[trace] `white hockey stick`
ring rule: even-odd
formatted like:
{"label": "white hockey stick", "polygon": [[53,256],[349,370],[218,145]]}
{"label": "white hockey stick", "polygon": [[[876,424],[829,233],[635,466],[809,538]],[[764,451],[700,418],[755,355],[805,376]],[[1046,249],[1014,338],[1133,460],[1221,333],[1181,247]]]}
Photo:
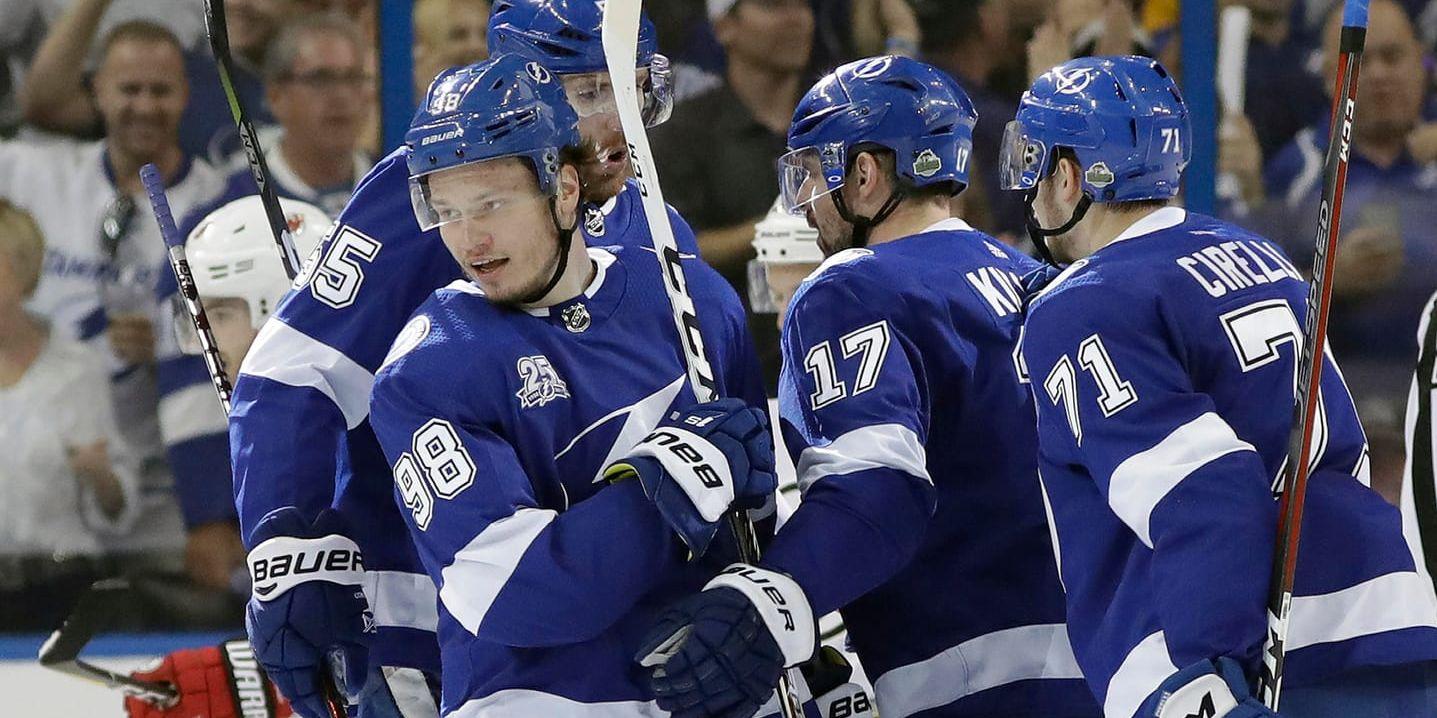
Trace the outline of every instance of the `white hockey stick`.
{"label": "white hockey stick", "polygon": [[[718,399],[717,385],[712,368],[704,354],[704,344],[694,303],[689,293],[679,251],[669,219],[640,110],[641,104],[634,76],[637,59],[642,0],[610,0],[605,4],[601,32],[606,62],[615,94],[617,109],[656,255],[660,263],[674,322],[685,356],[690,384],[700,403]],[[760,555],[751,524],[743,512],[730,512],[729,520],[738,542],[740,559],[746,563],[755,563]],[[803,714],[786,672],[780,675],[778,690],[779,702],[784,718],[799,718]]]}

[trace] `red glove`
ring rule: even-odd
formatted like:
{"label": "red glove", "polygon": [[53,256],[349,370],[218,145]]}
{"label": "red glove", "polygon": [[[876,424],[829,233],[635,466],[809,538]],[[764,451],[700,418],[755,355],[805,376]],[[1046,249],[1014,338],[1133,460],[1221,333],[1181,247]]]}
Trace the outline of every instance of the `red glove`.
{"label": "red glove", "polygon": [[178,688],[178,702],[163,708],[137,697],[125,697],[125,709],[129,718],[251,718],[258,715],[273,718],[288,718],[294,714],[291,707],[273,686],[254,657],[252,649],[246,640],[236,639],[212,647],[179,650],[167,655],[156,669],[132,674],[136,679],[167,683]]}

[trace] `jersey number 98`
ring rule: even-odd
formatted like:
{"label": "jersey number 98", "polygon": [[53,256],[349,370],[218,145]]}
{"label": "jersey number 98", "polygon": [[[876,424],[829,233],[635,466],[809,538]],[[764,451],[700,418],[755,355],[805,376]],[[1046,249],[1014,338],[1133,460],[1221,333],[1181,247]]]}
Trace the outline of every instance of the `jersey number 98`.
{"label": "jersey number 98", "polygon": [[426,530],[433,515],[436,497],[447,500],[452,499],[472,485],[476,472],[475,464],[449,422],[433,418],[414,434],[410,451],[402,454],[393,469],[396,483],[406,507],[410,510],[418,527],[422,530]]}

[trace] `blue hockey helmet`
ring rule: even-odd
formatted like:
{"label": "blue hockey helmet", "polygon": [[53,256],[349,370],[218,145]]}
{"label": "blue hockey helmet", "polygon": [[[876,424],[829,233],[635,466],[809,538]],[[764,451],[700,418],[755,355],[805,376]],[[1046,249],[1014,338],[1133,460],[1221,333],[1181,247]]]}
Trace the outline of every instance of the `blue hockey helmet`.
{"label": "blue hockey helmet", "polygon": [[[538,61],[555,73],[565,77],[570,100],[581,117],[612,110],[613,96],[607,77],[607,65],[601,39],[602,0],[495,0],[492,6],[488,30],[488,47],[491,53],[516,53]],[[656,29],[645,12],[640,19],[636,68],[648,69],[641,79],[644,99],[643,116],[646,125],[652,127],[666,121],[671,114],[673,102],[671,69],[667,57],[657,53]],[[570,86],[571,76],[594,75],[589,85]]]}
{"label": "blue hockey helmet", "polygon": [[551,72],[538,62],[511,54],[443,72],[432,83],[405,136],[412,203],[421,228],[429,230],[461,217],[441,215],[430,205],[427,179],[430,174],[475,162],[512,157],[523,158],[533,166],[541,193],[554,194],[562,148],[579,145],[578,117],[567,101],[563,88]]}
{"label": "blue hockey helmet", "polygon": [[1040,76],[1022,97],[1016,117],[1007,127],[1000,154],[1000,179],[1003,189],[1032,191],[1055,168],[1058,148],[1072,150],[1082,171],[1082,185],[1088,202],[1116,202],[1173,198],[1178,192],[1182,173],[1191,156],[1191,131],[1188,113],[1177,84],[1159,62],[1146,56],[1084,57],[1057,66]]}
{"label": "blue hockey helmet", "polygon": [[[875,145],[894,152],[896,174],[913,188],[950,183],[955,194],[967,186],[973,128],[978,116],[968,95],[949,75],[927,64],[906,57],[881,56],[845,64],[819,81],[799,102],[788,135],[789,151],[779,161],[780,189],[786,211],[800,214],[809,203],[842,187],[857,151]],[[855,222],[841,202],[841,194],[834,197],[847,221]],[[880,223],[890,208],[871,219],[872,224]],[[902,193],[897,190],[890,204],[895,208]]]}

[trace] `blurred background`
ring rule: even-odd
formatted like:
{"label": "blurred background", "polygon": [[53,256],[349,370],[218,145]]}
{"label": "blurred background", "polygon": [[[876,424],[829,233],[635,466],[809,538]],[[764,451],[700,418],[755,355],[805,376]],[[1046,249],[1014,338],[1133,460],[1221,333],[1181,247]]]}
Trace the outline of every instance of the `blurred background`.
{"label": "blurred background", "polygon": [[[0,635],[0,659],[25,660],[95,578],[126,574],[134,587],[113,613],[114,632],[237,634],[248,585],[230,497],[228,462],[211,460],[225,426],[208,385],[176,374],[161,248],[135,173],[147,161],[161,166],[182,229],[223,197],[254,192],[206,40],[202,0],[0,0]],[[1333,0],[664,0],[646,4],[674,69],[678,102],[672,119],[651,134],[666,197],[695,227],[704,256],[745,295],[755,227],[777,195],[774,167],[794,105],[813,80],[845,61],[886,52],[915,56],[949,71],[971,94],[979,111],[970,188],[954,202],[954,210],[976,227],[1028,250],[1020,197],[998,191],[995,167],[1000,136],[1031,78],[1078,55],[1132,53],[1157,56],[1179,77],[1194,116],[1195,152],[1181,200],[1187,207],[1237,221],[1281,242],[1301,267],[1310,264],[1336,49]],[[1402,416],[1415,356],[1418,315],[1437,283],[1437,116],[1431,69],[1437,33],[1437,0],[1373,0],[1345,209],[1330,340],[1359,405],[1371,443],[1374,486],[1394,500],[1403,464]],[[337,213],[372,162],[397,146],[418,97],[439,69],[484,58],[487,0],[227,0],[231,45],[240,65],[236,85],[255,116],[280,192]],[[755,314],[753,323],[771,380],[778,374],[775,317]],[[115,653],[162,653],[163,644],[120,644]]]}

